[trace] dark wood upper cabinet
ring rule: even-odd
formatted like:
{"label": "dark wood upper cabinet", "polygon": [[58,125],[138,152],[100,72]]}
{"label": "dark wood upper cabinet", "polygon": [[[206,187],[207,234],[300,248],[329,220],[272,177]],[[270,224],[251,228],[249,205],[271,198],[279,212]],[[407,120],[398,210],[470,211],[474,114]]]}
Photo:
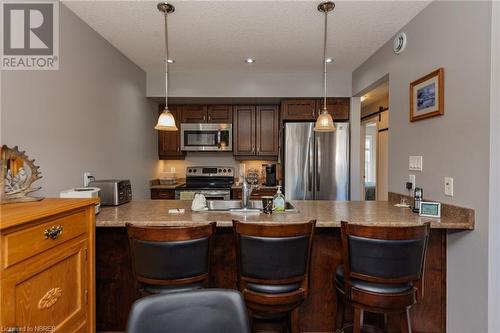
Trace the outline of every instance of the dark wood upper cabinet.
{"label": "dark wood upper cabinet", "polygon": [[288,99],[281,102],[281,116],[283,120],[315,120],[317,112],[316,111],[317,104],[316,103],[316,99]]}
{"label": "dark wood upper cabinet", "polygon": [[182,108],[182,123],[206,123],[207,121],[207,106],[205,105],[183,105]]}
{"label": "dark wood upper cabinet", "polygon": [[279,132],[279,108],[275,105],[269,106],[233,106],[233,154],[236,159],[260,158],[276,160],[278,156]]}
{"label": "dark wood upper cabinet", "polygon": [[207,122],[210,123],[232,123],[232,116],[233,112],[232,105],[209,105],[207,108]]}
{"label": "dark wood upper cabinet", "polygon": [[[345,121],[349,120],[350,110],[350,98],[327,98],[327,108],[329,113],[331,114],[334,121]],[[318,103],[318,110],[321,110],[323,103],[321,99]]]}
{"label": "dark wood upper cabinet", "polygon": [[273,105],[271,106],[257,106],[256,111],[256,154],[260,156],[278,156],[279,121],[278,123],[279,115],[279,111],[278,106]]}
{"label": "dark wood upper cabinet", "polygon": [[248,156],[255,155],[255,138],[256,110],[255,106],[248,106],[238,105],[233,107],[233,156]]}
{"label": "dark wood upper cabinet", "polygon": [[[281,102],[281,112],[282,120],[289,121],[315,121],[320,112],[323,107],[323,99],[288,99]],[[327,109],[335,121],[345,121],[349,120],[350,106],[350,98],[327,98]]]}
{"label": "dark wood upper cabinet", "polygon": [[[158,131],[158,149],[159,159],[164,160],[168,159],[177,160],[185,158],[185,153],[181,151],[180,131],[181,107],[174,105],[169,105],[169,109],[173,115],[176,121],[176,124],[179,130],[177,131]],[[159,105],[159,115],[163,110],[165,105]]]}

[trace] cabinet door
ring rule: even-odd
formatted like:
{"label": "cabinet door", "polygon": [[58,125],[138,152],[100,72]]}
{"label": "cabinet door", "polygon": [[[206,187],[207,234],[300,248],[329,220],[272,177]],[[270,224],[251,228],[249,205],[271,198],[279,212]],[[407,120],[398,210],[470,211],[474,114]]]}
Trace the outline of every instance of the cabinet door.
{"label": "cabinet door", "polygon": [[207,121],[207,106],[205,105],[183,105],[182,110],[182,123],[206,123]]}
{"label": "cabinet door", "polygon": [[230,105],[209,105],[207,108],[207,119],[208,123],[232,123],[232,106]]}
{"label": "cabinet door", "polygon": [[316,99],[290,99],[282,101],[281,107],[283,120],[315,120],[316,116]]}
{"label": "cabinet door", "polygon": [[[180,128],[181,110],[180,106],[172,105],[168,107],[173,114],[176,121],[176,124],[179,130],[177,131],[158,131],[158,146],[159,158],[164,160],[169,159],[184,159],[185,155],[181,150],[180,132]],[[164,110],[164,105],[160,105],[159,112],[160,113]]]}
{"label": "cabinet door", "polygon": [[154,200],[162,200],[160,199],[167,200],[174,200],[175,198],[175,190],[173,189],[151,189],[151,199]]}
{"label": "cabinet door", "polygon": [[233,155],[239,155],[248,156],[255,155],[256,150],[255,143],[255,106],[234,106],[233,111]]}
{"label": "cabinet door", "polygon": [[279,134],[278,111],[278,107],[274,105],[269,106],[257,106],[256,111],[256,145],[257,149],[256,154],[260,156],[278,156],[278,142]]}
{"label": "cabinet door", "polygon": [[[334,121],[345,121],[349,120],[350,108],[350,98],[327,98],[327,107],[330,114],[331,114]],[[323,102],[319,99],[317,110],[321,110]]]}
{"label": "cabinet door", "polygon": [[72,333],[81,332],[83,327],[87,327],[87,332],[93,331],[86,319],[88,313],[89,291],[87,284],[87,239],[75,241],[69,241],[53,249],[40,254],[5,271],[1,284],[2,292],[2,327],[16,327],[30,331],[47,331],[59,333]]}

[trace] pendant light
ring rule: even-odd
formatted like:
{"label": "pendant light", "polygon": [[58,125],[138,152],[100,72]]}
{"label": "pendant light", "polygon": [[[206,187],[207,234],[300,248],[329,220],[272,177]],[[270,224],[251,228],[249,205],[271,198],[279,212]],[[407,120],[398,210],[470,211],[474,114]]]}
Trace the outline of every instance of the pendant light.
{"label": "pendant light", "polygon": [[163,112],[159,115],[158,121],[155,127],[156,130],[169,131],[177,131],[178,129],[175,122],[175,118],[168,108],[168,69],[169,65],[168,50],[168,21],[167,17],[169,13],[175,12],[175,7],[167,2],[162,2],[157,5],[158,10],[164,13],[165,27],[165,60],[164,58],[165,66],[165,108]]}
{"label": "pendant light", "polygon": [[314,131],[319,132],[331,132],[335,131],[335,128],[332,117],[327,110],[327,60],[326,56],[327,38],[327,27],[328,13],[333,10],[335,6],[334,2],[326,1],[319,4],[317,8],[319,11],[324,13],[324,29],[323,70],[323,88],[324,92],[323,105],[322,109],[317,119],[315,124]]}

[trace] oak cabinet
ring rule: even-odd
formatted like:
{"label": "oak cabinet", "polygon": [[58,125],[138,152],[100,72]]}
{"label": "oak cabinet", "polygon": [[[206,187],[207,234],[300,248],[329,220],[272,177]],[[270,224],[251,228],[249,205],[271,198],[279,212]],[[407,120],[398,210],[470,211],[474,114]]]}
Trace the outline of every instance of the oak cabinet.
{"label": "oak cabinet", "polygon": [[[287,99],[282,101],[281,106],[281,114],[282,120],[289,121],[315,121],[323,107],[323,99]],[[327,98],[327,108],[329,113],[331,114],[334,121],[349,121],[350,105],[350,98]]]}
{"label": "oak cabinet", "polygon": [[175,200],[175,190],[173,189],[153,189],[153,188],[150,190],[151,194],[151,199],[154,200]]}
{"label": "oak cabinet", "polygon": [[10,328],[12,332],[35,332],[43,330],[60,333],[95,332],[95,315],[94,286],[95,282],[94,259],[95,201],[84,199],[46,199],[41,202],[6,205],[2,210],[2,214],[10,223],[6,223],[1,226],[0,243],[2,244],[1,265],[0,326],[4,329]]}
{"label": "oak cabinet", "polygon": [[278,158],[279,118],[278,106],[274,105],[264,106],[242,106],[238,105],[233,107],[233,154],[236,159],[245,159],[258,158],[274,160]]}
{"label": "oak cabinet", "polygon": [[[175,119],[177,128],[180,130],[176,131],[158,131],[158,154],[160,160],[181,160],[185,158],[185,153],[181,151],[180,126],[180,122],[182,111],[182,107],[177,105],[169,105],[169,110],[173,115]],[[164,109],[164,105],[159,105],[159,115]]]}

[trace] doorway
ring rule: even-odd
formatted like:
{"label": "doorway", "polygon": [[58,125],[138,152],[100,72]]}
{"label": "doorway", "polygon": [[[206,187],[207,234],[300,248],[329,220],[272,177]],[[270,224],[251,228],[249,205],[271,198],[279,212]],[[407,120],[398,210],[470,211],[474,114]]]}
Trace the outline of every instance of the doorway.
{"label": "doorway", "polygon": [[361,159],[362,175],[362,181],[364,185],[364,200],[373,200],[388,201],[389,155],[388,145],[389,131],[389,82],[387,81],[382,83],[366,93],[361,98],[361,148],[362,154],[360,154]]}

